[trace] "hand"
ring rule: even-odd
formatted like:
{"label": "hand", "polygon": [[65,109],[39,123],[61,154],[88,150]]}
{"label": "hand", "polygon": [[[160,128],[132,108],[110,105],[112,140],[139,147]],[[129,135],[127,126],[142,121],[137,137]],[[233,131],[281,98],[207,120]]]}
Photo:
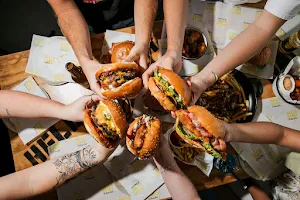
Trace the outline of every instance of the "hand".
{"label": "hand", "polygon": [[206,87],[202,80],[200,79],[196,76],[188,77],[190,78],[186,80],[187,84],[191,87],[192,94],[192,98],[190,102],[190,105],[194,105],[200,97],[202,93],[206,90]]}
{"label": "hand", "polygon": [[147,67],[148,50],[148,45],[140,45],[136,44],[132,49],[130,52],[130,53],[125,59],[126,62],[131,62],[138,61],[139,65],[145,69],[147,69],[148,65]]}
{"label": "hand", "polygon": [[72,103],[63,107],[65,108],[61,110],[63,118],[62,116],[62,120],[63,119],[71,121],[78,122],[83,121],[84,117],[84,114],[86,106],[90,101],[97,101],[101,100],[101,97],[96,95],[87,95],[89,96],[84,96],[78,99]]}
{"label": "hand", "polygon": [[92,60],[89,60],[82,63],[82,68],[85,74],[90,86],[90,89],[94,91],[97,94],[102,97],[101,92],[100,86],[97,80],[96,79],[95,75],[96,73],[102,66],[101,64],[97,62]]}
{"label": "hand", "polygon": [[159,170],[167,168],[173,164],[173,163],[177,161],[174,160],[174,156],[170,148],[169,144],[167,140],[161,132],[160,137],[160,139],[159,146],[154,157],[154,161],[155,161],[157,166]]}
{"label": "hand", "polygon": [[175,73],[179,73],[181,69],[182,65],[182,61],[181,54],[174,51],[167,51],[161,58],[150,66],[143,74],[142,79],[143,77],[143,83],[146,89],[148,89],[148,80],[153,74],[155,69],[159,68],[163,68],[171,70],[175,72]]}

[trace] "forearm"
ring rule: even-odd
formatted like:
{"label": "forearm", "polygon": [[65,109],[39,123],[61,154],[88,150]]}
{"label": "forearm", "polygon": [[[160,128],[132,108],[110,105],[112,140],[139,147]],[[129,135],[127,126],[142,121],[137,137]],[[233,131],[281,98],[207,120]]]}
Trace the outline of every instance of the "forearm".
{"label": "forearm", "polygon": [[170,192],[172,199],[177,200],[185,199],[189,200],[200,199],[196,190],[194,186],[191,182],[185,175],[178,166],[176,162],[173,157],[166,157],[164,158],[155,158],[154,160],[156,164],[162,175],[169,192]]}
{"label": "forearm", "polygon": [[64,0],[60,1],[54,0],[48,0],[48,1],[54,10],[58,18],[58,23],[60,27],[62,32],[67,39],[71,45],[81,65],[84,67],[84,63],[93,59],[91,45],[90,36],[87,24],[83,16],[80,11],[77,7],[73,0]]}
{"label": "forearm", "polygon": [[255,186],[251,186],[248,190],[254,200],[270,200],[270,199],[264,191],[259,188]]}
{"label": "forearm", "polygon": [[166,25],[167,37],[167,41],[168,45],[167,50],[176,52],[176,53],[181,55],[182,53],[182,49],[185,30],[187,17],[188,1],[184,0],[164,0],[164,16]]}
{"label": "forearm", "polygon": [[249,143],[268,144],[275,144],[287,147],[295,150],[300,152],[300,132],[292,129],[286,128],[282,126],[269,122],[255,122],[251,123],[230,124],[224,123],[226,131],[225,141],[230,142],[245,142]]}
{"label": "forearm", "polygon": [[89,146],[82,150],[60,157],[21,171],[0,178],[0,199],[15,199],[26,198],[34,196],[48,191],[62,184],[66,181],[76,176],[82,172],[90,168],[95,165],[103,162],[107,156],[99,153],[98,147],[91,147]]}
{"label": "forearm", "polygon": [[65,105],[55,101],[25,93],[16,91],[2,90],[0,92],[0,117],[3,118],[10,117],[33,118],[42,118],[46,117],[53,118],[66,119],[64,109],[65,109]]}
{"label": "forearm", "polygon": [[215,73],[220,77],[231,70],[232,70],[241,64],[246,62],[252,57],[260,50],[273,38],[275,33],[278,29],[284,22],[284,20],[278,18],[268,12],[269,11],[264,10],[261,16],[243,32],[236,38],[227,45],[217,57],[216,57],[196,76],[198,80],[202,82],[207,88],[215,82],[215,78],[211,72]]}
{"label": "forearm", "polygon": [[152,30],[152,29],[156,15],[158,3],[158,0],[135,0],[134,11],[135,30],[136,40],[136,44],[139,45],[144,46],[148,46],[150,41]]}

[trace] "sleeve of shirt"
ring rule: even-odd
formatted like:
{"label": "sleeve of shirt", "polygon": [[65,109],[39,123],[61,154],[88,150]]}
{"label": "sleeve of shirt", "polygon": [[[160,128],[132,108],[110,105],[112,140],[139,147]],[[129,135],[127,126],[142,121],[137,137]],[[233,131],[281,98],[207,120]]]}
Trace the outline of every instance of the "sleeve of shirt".
{"label": "sleeve of shirt", "polygon": [[287,20],[291,19],[292,18],[297,15],[300,11],[300,0],[268,0],[265,6],[265,9],[272,14],[282,19]]}

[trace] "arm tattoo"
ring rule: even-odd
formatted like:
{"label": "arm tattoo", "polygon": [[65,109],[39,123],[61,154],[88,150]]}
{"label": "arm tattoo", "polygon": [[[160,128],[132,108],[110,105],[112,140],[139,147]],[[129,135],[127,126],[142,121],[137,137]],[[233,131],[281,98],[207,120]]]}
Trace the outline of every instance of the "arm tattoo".
{"label": "arm tattoo", "polygon": [[57,168],[56,169],[58,172],[57,182],[56,186],[57,186],[63,183],[67,180],[73,177],[81,172],[87,170],[99,162],[96,159],[96,155],[97,153],[95,149],[89,146],[79,151],[66,155],[63,156],[54,161],[53,165]]}

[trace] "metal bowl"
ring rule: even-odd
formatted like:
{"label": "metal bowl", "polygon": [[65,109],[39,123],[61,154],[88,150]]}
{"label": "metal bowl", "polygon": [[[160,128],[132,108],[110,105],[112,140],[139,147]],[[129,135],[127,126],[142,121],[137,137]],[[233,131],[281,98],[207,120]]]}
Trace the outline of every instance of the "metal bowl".
{"label": "metal bowl", "polygon": [[190,31],[195,31],[200,33],[201,34],[204,41],[205,46],[205,50],[200,54],[196,57],[186,58],[188,57],[182,56],[182,57],[187,60],[196,60],[203,56],[205,53],[207,49],[208,44],[206,36],[198,29],[191,27],[187,27],[185,30],[185,32]]}

